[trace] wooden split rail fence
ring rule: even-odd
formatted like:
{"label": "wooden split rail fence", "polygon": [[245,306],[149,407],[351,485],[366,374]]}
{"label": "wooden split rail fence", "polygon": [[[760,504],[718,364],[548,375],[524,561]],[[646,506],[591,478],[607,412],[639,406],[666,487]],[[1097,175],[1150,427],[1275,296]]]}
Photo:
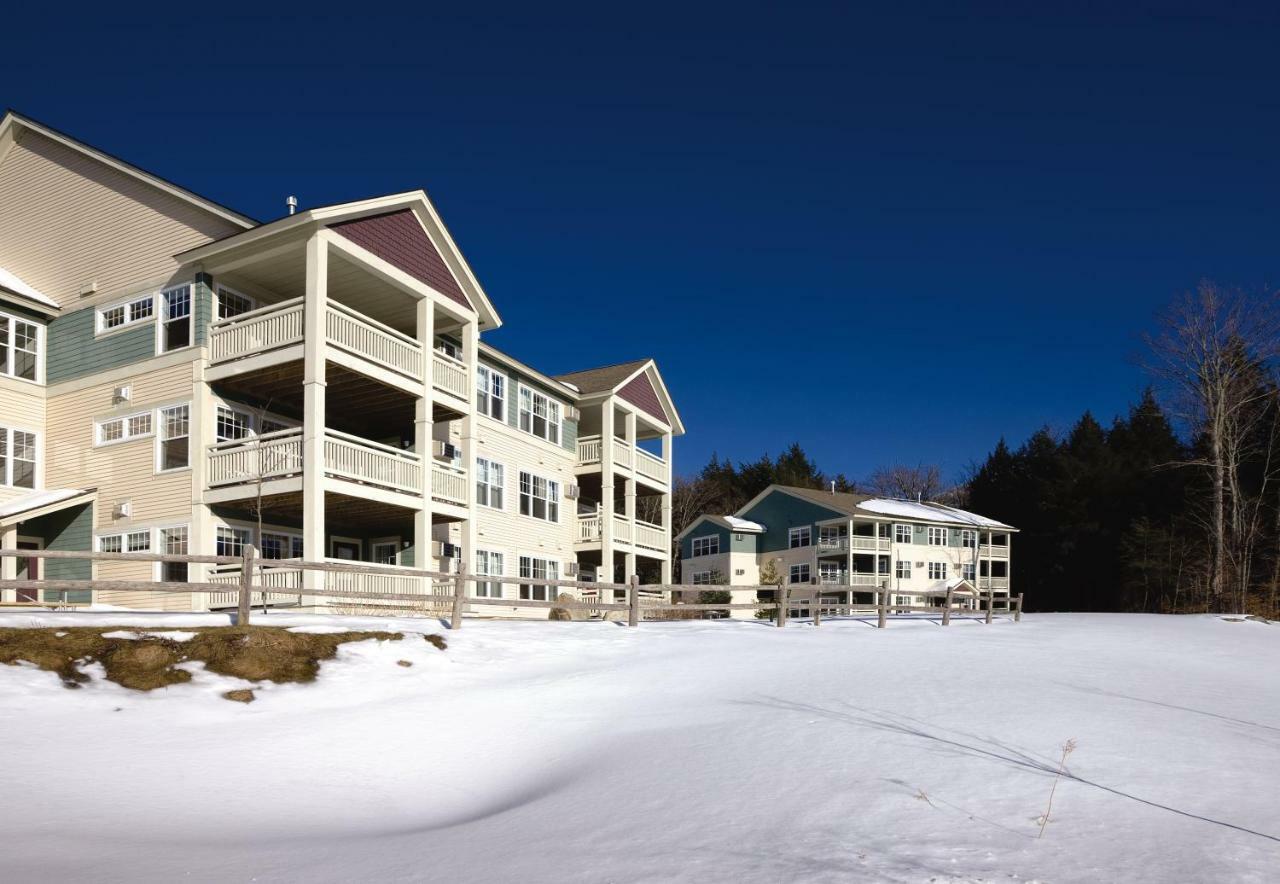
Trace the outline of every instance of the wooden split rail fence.
{"label": "wooden split rail fence", "polygon": [[[589,613],[626,612],[628,626],[637,626],[645,613],[747,610],[772,610],[775,624],[784,627],[791,609],[810,609],[815,625],[820,625],[822,617],[842,612],[851,616],[877,614],[877,626],[884,629],[889,613],[928,613],[941,616],[941,625],[948,625],[954,613],[969,611],[985,614],[985,623],[991,623],[999,600],[1015,622],[1021,620],[1023,595],[998,599],[992,589],[983,594],[952,591],[914,592],[910,595],[942,599],[941,606],[891,604],[892,590],[871,588],[877,601],[869,605],[830,602],[822,596],[831,594],[829,587],[808,584],[775,586],[737,587],[733,589],[773,592],[774,599],[745,603],[683,603],[659,600],[668,593],[717,591],[725,587],[696,584],[641,584],[634,574],[626,584],[468,574],[463,564],[453,573],[353,562],[314,562],[295,559],[263,559],[250,544],[241,557],[72,551],[0,549],[0,562],[7,558],[239,566],[237,624],[249,624],[255,593],[265,604],[268,596],[338,600],[342,604],[365,602],[398,602],[410,605],[430,604],[449,612],[450,629],[458,629],[466,607],[555,608]],[[429,581],[429,591],[417,593],[314,588],[287,589],[253,582],[264,568],[287,568],[324,573],[420,578]],[[107,591],[227,594],[227,582],[177,582],[167,581],[56,579],[0,579],[0,590],[57,592],[64,601],[68,592]],[[548,600],[498,598],[468,593],[468,584],[530,585],[547,588]],[[565,601],[550,598],[552,588],[596,592],[597,599]],[[600,602],[606,592],[623,592],[625,602]],[[954,607],[958,600],[976,601],[980,609]]]}

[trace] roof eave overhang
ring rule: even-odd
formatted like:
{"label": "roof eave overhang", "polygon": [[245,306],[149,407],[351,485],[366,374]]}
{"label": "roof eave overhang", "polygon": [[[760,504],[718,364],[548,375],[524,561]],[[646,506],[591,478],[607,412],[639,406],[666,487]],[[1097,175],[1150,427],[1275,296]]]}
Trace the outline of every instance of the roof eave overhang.
{"label": "roof eave overhang", "polygon": [[69,508],[96,501],[97,495],[97,489],[88,489],[75,496],[44,504],[35,506],[30,509],[0,517],[0,528],[6,528]]}
{"label": "roof eave overhang", "polygon": [[0,288],[0,299],[12,302],[27,309],[40,313],[51,318],[55,318],[61,314],[61,309],[30,298],[1,285]]}

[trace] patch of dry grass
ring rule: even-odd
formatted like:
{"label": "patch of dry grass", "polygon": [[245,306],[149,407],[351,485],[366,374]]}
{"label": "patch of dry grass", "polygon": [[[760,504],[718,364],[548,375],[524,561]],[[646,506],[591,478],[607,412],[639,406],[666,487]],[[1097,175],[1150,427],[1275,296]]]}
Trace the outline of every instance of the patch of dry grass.
{"label": "patch of dry grass", "polygon": [[[90,680],[83,667],[95,661],[103,666],[107,679],[128,688],[145,691],[190,681],[192,674],[176,664],[200,660],[209,671],[254,682],[310,682],[316,678],[322,661],[332,659],[342,644],[367,640],[400,641],[403,634],[381,631],[354,631],[339,633],[295,633],[279,627],[214,627],[191,629],[197,635],[186,641],[178,641],[140,629],[130,629],[140,638],[106,638],[103,633],[119,632],[121,627],[0,628],[0,663],[13,665],[25,661],[58,674],[65,686],[73,689]],[[423,639],[442,650],[447,646],[440,636],[423,635]]]}

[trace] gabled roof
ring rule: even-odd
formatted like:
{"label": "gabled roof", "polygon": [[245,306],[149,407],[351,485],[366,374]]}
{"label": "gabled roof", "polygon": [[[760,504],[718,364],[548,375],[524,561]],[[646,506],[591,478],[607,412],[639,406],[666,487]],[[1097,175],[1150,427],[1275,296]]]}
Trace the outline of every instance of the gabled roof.
{"label": "gabled roof", "polygon": [[680,541],[699,525],[704,522],[708,522],[737,533],[761,534],[766,529],[763,525],[733,516],[706,514],[702,514],[673,539]]}
{"label": "gabled roof", "polygon": [[[299,232],[310,226],[338,228],[344,223],[402,214],[402,210],[411,210],[427,239],[442,257],[453,259],[452,266],[447,267],[448,277],[462,287],[467,305],[479,314],[481,327],[486,330],[501,326],[501,319],[454,241],[448,232],[425,191],[420,189],[357,201],[310,208],[180,253],[174,257],[182,263],[202,262],[233,249],[251,245],[292,232]],[[452,300],[457,300],[447,291],[441,291],[441,281],[429,282],[425,273],[419,280]]]}
{"label": "gabled roof", "polygon": [[33,492],[0,504],[0,526],[6,526],[19,522],[24,522],[59,510],[93,501],[96,496],[96,488],[84,489],[49,489]]}
{"label": "gabled roof", "polygon": [[514,368],[534,379],[540,381],[552,389],[562,391],[568,397],[576,401],[579,397],[579,391],[566,386],[560,381],[533,368],[520,360],[482,340],[479,345],[479,351],[481,355]]}
{"label": "gabled roof", "polygon": [[213,214],[249,229],[259,224],[256,220],[197,194],[170,181],[87,144],[9,108],[0,122],[0,159],[12,146],[21,130],[26,129],[33,131],[115,169],[147,183],[161,190],[179,197]]}
{"label": "gabled roof", "polygon": [[671,427],[674,435],[684,435],[685,428],[654,360],[650,358],[599,367],[555,376],[559,382],[572,385],[587,399],[615,394]]}
{"label": "gabled roof", "polygon": [[999,529],[1013,531],[1017,529],[995,520],[937,502],[900,500],[867,495],[801,487],[772,484],[741,508],[738,513],[743,514],[775,490],[819,505],[840,514],[858,518],[895,517],[903,520],[938,524]]}
{"label": "gabled roof", "polygon": [[54,316],[60,312],[60,308],[56,301],[36,289],[25,282],[16,275],[0,266],[0,290],[24,301],[31,302],[33,306],[41,312]]}

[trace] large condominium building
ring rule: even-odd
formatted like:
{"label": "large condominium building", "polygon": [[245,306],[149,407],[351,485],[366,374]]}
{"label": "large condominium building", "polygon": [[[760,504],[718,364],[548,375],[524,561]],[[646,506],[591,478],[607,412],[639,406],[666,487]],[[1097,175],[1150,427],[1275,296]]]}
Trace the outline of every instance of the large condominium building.
{"label": "large condominium building", "polygon": [[[551,377],[481,342],[502,320],[422,190],[312,209],[262,224],[12,112],[0,122],[0,547],[237,555],[251,542],[269,559],[330,558],[455,570],[529,579],[520,585],[481,584],[477,594],[506,598],[547,598],[546,577],[610,580],[637,573],[669,583],[672,439],[683,433],[682,423],[652,359]],[[45,578],[143,581],[184,578],[234,583],[238,575],[221,568],[47,559]],[[306,591],[330,588],[421,593],[423,581],[409,575],[322,574],[278,567],[263,577],[309,607],[326,604]],[[185,610],[234,604],[233,593],[163,594],[142,589],[74,594],[71,600]],[[38,559],[0,560],[0,576],[37,575]],[[4,601],[38,600],[9,590]]]}
{"label": "large condominium building", "polygon": [[[761,582],[761,571],[770,561],[779,581],[789,584],[820,584],[823,601],[840,606],[871,604],[876,591],[889,590],[892,604],[910,606],[937,603],[922,594],[965,582],[975,590],[1007,598],[1010,593],[1011,536],[1017,530],[994,520],[939,503],[902,500],[777,485],[772,485],[733,515],[701,515],[680,534],[682,584],[722,585],[733,594],[733,603],[755,601],[755,586]],[[735,586],[751,586],[753,590],[733,590]]]}

